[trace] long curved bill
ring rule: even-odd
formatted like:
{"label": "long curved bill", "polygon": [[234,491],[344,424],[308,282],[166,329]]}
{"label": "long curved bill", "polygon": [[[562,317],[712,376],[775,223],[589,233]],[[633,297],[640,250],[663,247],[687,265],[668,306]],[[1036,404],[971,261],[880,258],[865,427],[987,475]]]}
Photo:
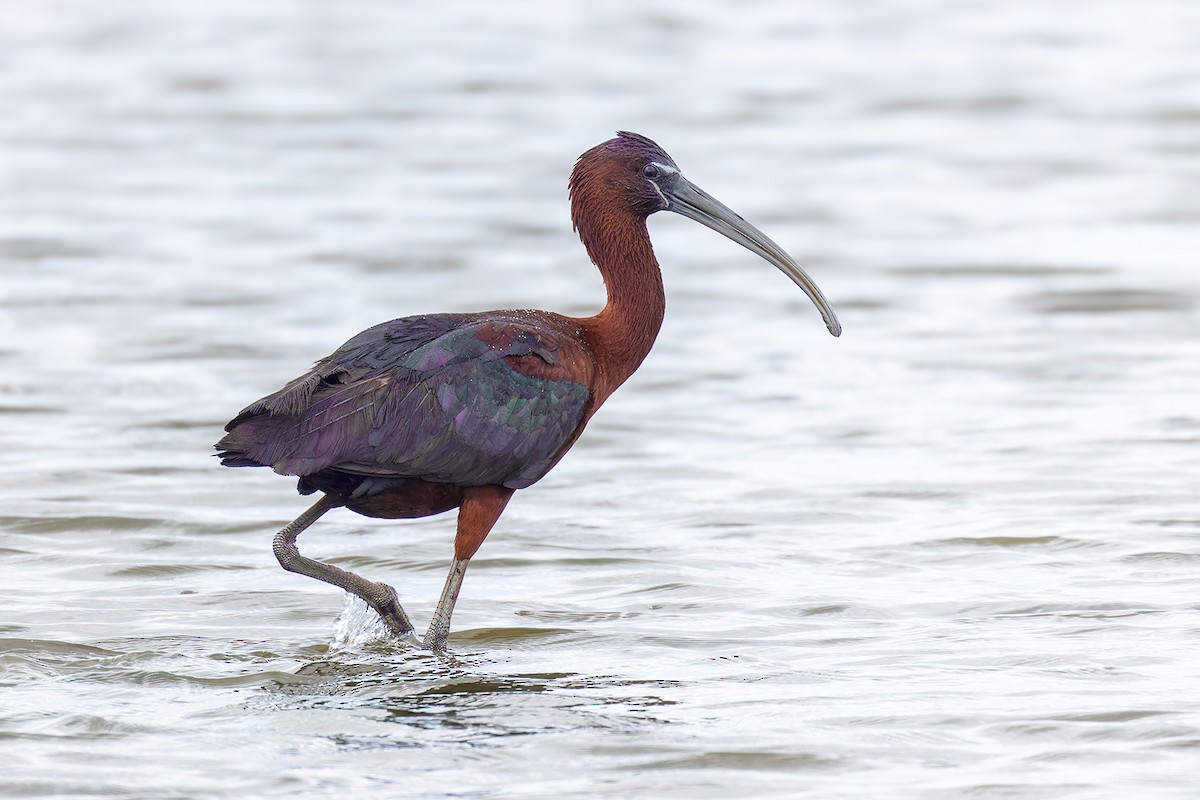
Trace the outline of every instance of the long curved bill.
{"label": "long curved bill", "polygon": [[842,329],[834,311],[818,287],[800,266],[778,245],[754,226],[723,204],[679,175],[674,185],[667,194],[669,210],[696,221],[720,233],[753,252],[777,267],[802,289],[818,309],[830,333],[837,338]]}

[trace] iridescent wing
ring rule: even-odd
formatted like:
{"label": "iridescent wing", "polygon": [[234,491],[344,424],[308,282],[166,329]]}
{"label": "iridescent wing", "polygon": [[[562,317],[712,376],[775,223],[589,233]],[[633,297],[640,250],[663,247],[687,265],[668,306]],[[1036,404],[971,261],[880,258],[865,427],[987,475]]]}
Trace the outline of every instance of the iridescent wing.
{"label": "iridescent wing", "polygon": [[362,475],[414,477],[463,485],[497,484],[523,489],[545,475],[581,431],[589,401],[590,361],[577,340],[542,321],[518,315],[491,314],[485,315],[436,315],[399,319],[364,331],[281,390],[252,404],[227,426],[228,435],[217,445],[224,463],[231,466],[268,465],[281,474],[307,476],[328,469]]}

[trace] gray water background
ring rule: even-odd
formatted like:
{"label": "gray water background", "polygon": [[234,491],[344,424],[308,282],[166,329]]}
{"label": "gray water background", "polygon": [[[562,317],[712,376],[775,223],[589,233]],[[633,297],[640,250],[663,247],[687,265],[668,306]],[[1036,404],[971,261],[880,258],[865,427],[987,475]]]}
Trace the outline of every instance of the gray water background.
{"label": "gray water background", "polygon": [[[1196,797],[1200,760],[1197,467],[1200,463],[1200,318],[1200,5],[1184,0],[964,3],[947,0],[610,3],[166,2],[2,2],[0,27],[0,797],[251,798]],[[668,290],[668,318],[655,352],[545,481],[519,494],[471,566],[446,660],[377,642],[369,617],[330,587],[279,570],[269,536],[306,506],[289,481],[262,470],[224,471],[209,454],[225,420],[366,326],[410,313],[531,306],[584,315],[600,308],[603,288],[569,227],[564,184],[574,157],[620,127],[656,137],[694,181],[757,223],[805,264],[837,307],[847,332],[833,340],[799,290],[749,253],[678,216],[650,221]],[[305,551],[394,584],[420,625],[433,607],[451,552],[452,518],[387,523],[335,511],[304,537]]]}

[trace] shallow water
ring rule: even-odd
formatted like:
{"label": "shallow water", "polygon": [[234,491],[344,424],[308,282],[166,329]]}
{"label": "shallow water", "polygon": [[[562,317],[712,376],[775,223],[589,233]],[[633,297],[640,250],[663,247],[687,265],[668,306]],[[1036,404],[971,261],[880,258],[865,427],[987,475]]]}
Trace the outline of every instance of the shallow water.
{"label": "shallow water", "polygon": [[[0,792],[2,797],[798,797],[1192,797],[1200,762],[1198,543],[1200,220],[1200,9],[1188,2],[845,3],[457,4],[441,11],[380,2],[141,2],[8,4],[0,34],[0,604]],[[754,256],[678,217],[650,223],[668,286],[668,319],[655,351],[546,480],[519,494],[470,568],[446,659],[380,642],[370,616],[328,587],[278,569],[269,536],[307,505],[278,475],[218,469],[210,448],[227,418],[366,326],[409,313],[534,305],[580,315],[598,309],[602,287],[568,227],[564,183],[574,157],[619,127],[656,137],[696,182],[756,222],[804,263],[837,307],[847,333],[833,340],[803,295]],[[419,625],[433,608],[450,555],[451,518],[386,523],[335,511],[304,536],[305,551],[394,584]]]}

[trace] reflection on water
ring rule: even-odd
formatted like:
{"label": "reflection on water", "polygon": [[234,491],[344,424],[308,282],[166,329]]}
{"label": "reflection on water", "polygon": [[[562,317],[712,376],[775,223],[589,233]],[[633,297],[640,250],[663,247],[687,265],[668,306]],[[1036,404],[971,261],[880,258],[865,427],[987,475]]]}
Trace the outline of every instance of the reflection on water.
{"label": "reflection on water", "polygon": [[[433,9],[366,0],[338,3],[60,2],[14,6],[0,37],[0,297],[0,688],[0,795],[18,797],[662,797],[1185,797],[1194,794],[1200,711],[1195,702],[1197,467],[1200,123],[1197,8],[1183,0],[1075,4],[837,3],[527,5],[468,3]],[[268,540],[306,505],[277,475],[218,469],[210,447],[229,416],[368,325],[409,313],[535,306],[581,315],[598,309],[603,287],[569,228],[564,183],[574,157],[621,127],[657,138],[695,179],[792,251],[834,302],[847,333],[829,338],[805,297],[770,268],[710,232],[675,218],[650,223],[668,288],[668,319],[655,351],[550,477],[514,500],[466,579],[447,659],[388,643],[362,606],[276,567]],[[382,522],[334,511],[305,535],[307,552],[394,584],[418,625],[433,608],[450,555],[451,519]]]}

